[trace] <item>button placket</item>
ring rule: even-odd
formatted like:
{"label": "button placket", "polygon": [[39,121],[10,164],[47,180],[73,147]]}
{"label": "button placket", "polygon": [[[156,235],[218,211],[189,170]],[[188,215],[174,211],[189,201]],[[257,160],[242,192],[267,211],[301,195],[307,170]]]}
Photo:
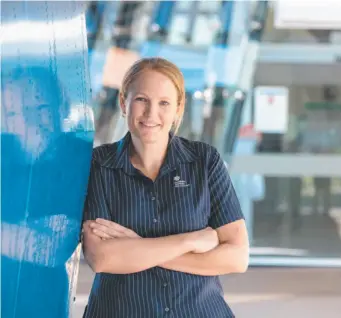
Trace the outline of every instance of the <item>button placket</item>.
{"label": "button placket", "polygon": [[159,206],[157,196],[156,185],[154,182],[153,187],[153,189],[150,194],[151,194],[151,200],[154,201],[155,207],[155,214],[153,218],[153,223],[156,225],[160,220],[159,210]]}

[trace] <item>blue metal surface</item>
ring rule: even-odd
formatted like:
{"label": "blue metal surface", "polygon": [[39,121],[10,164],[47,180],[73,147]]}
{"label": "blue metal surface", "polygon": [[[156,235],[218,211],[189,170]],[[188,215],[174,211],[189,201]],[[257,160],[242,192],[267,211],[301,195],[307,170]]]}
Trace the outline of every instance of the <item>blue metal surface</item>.
{"label": "blue metal surface", "polygon": [[215,41],[209,49],[208,51],[206,67],[206,81],[208,86],[225,87],[226,85],[226,78],[231,76],[231,73],[236,74],[236,64],[230,59],[240,52],[231,49],[229,41],[231,34],[234,30],[232,29],[233,25],[233,18],[235,11],[236,4],[235,1],[222,1],[220,15],[220,27]]}
{"label": "blue metal surface", "polygon": [[152,24],[156,24],[162,30],[167,32],[169,28],[173,12],[176,2],[177,1],[158,1],[158,2],[155,6],[155,11],[154,9],[152,20]]}
{"label": "blue metal surface", "polygon": [[91,56],[94,48],[99,34],[100,28],[102,27],[102,23],[103,17],[106,7],[106,2],[102,1],[89,1],[88,7],[87,8],[85,18],[86,16],[86,25],[88,45],[89,59]]}
{"label": "blue metal surface", "polygon": [[76,285],[79,251],[79,237],[81,226],[82,212],[86,191],[94,132],[92,110],[88,107],[90,93],[84,11],[84,4],[79,2],[1,2],[2,32],[1,87],[1,291],[1,317],[8,318],[32,317],[39,318],[68,318]]}

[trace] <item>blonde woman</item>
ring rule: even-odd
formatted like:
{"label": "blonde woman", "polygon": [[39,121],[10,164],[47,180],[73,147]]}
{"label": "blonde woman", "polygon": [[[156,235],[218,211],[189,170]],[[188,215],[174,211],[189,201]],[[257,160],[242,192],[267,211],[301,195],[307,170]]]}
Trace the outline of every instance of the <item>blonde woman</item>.
{"label": "blonde woman", "polygon": [[235,317],[224,299],[218,275],[245,272],[248,266],[248,238],[243,215],[226,167],[216,149],[204,143],[190,141],[176,136],[184,112],[185,100],[184,79],[179,69],[169,61],[159,58],[139,60],[133,65],[124,78],[120,95],[121,114],[126,118],[129,131],[123,139],[116,143],[100,146],[94,150],[84,215],[83,238],[84,254],[87,261],[96,274],[88,304],[84,317],[117,318],[128,318],[177,317],[182,318]]}

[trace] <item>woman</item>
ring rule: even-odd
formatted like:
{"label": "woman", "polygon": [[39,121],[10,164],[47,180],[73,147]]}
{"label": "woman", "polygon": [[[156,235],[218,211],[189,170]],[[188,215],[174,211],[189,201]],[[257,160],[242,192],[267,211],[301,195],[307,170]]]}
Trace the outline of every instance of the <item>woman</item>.
{"label": "woman", "polygon": [[120,94],[120,105],[122,114],[127,120],[129,131],[121,141],[99,147],[94,150],[84,217],[83,236],[84,256],[96,274],[85,317],[99,317],[144,318],[165,316],[193,318],[208,317],[234,317],[233,313],[225,303],[218,275],[230,273],[245,272],[248,265],[248,239],[242,212],[224,162],[214,148],[201,142],[194,142],[175,136],[183,116],[185,101],[184,80],[178,68],[164,59],[153,58],[137,61],[125,75]]}

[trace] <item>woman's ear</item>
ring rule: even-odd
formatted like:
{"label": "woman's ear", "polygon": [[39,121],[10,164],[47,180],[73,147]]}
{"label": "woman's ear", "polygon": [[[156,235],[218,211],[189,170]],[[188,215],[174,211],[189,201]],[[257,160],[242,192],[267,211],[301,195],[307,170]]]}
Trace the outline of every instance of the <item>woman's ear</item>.
{"label": "woman's ear", "polygon": [[126,112],[126,105],[124,96],[121,92],[119,95],[119,103],[121,110],[122,116],[125,116]]}
{"label": "woman's ear", "polygon": [[177,119],[182,118],[184,111],[185,104],[185,100],[181,101],[178,105],[176,115]]}

